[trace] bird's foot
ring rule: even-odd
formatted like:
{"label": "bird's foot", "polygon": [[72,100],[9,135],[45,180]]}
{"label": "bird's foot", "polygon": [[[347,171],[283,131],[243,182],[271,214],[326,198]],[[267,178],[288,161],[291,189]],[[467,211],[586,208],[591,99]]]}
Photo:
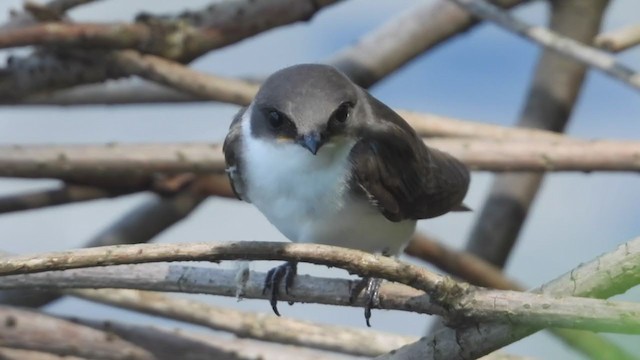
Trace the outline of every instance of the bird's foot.
{"label": "bird's foot", "polygon": [[358,296],[364,291],[365,302],[364,309],[364,314],[367,326],[371,328],[370,321],[372,308],[377,308],[380,304],[379,293],[382,279],[376,278],[366,277],[359,280],[351,290],[349,302],[353,304]]}
{"label": "bird's foot", "polygon": [[[270,303],[273,310],[276,315],[280,316],[277,306],[280,285],[284,277],[285,290],[285,294],[289,294],[289,289],[292,287],[294,279],[297,273],[297,262],[288,262],[273,268],[268,272],[264,282],[263,295],[270,291]],[[289,305],[293,305],[294,301],[288,301]]]}

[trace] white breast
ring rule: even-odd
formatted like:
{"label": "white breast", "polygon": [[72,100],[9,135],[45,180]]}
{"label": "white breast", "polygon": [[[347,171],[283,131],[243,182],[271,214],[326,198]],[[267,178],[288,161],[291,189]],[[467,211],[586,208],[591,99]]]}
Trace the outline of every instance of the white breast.
{"label": "white breast", "polygon": [[350,165],[348,157],[354,142],[345,142],[341,144],[328,144],[322,147],[315,156],[299,145],[288,143],[276,143],[250,137],[250,109],[248,109],[243,120],[243,148],[244,165],[243,169],[248,199],[264,214],[271,223],[291,241],[330,244],[372,251],[387,249],[395,253],[411,235],[415,227],[415,221],[391,222],[366,201],[356,200],[348,195]]}

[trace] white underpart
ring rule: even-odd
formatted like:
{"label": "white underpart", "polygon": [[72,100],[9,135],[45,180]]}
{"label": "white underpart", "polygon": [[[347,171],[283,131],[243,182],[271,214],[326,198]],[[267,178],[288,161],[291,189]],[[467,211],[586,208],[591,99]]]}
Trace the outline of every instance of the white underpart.
{"label": "white underpart", "polygon": [[359,249],[371,252],[382,251],[397,253],[402,246],[414,232],[416,221],[410,220],[395,223],[388,220],[374,207],[365,201],[352,198],[348,195],[350,165],[348,156],[353,144],[346,141],[340,144],[325,144],[315,156],[301,146],[293,143],[277,143],[251,137],[250,120],[251,107],[245,113],[242,123],[245,167],[244,167],[247,197],[267,218],[271,223],[291,241],[327,244]]}

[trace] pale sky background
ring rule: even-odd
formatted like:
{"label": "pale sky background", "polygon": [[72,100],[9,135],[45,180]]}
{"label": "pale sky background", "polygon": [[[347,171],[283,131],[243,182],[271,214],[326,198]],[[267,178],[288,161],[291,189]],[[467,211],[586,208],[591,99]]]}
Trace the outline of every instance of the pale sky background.
{"label": "pale sky background", "polygon": [[[539,52],[537,47],[492,25],[482,25],[410,63],[372,89],[374,95],[392,107],[499,124],[510,125],[517,120]],[[561,173],[548,176],[507,266],[508,275],[532,287],[550,280],[640,234],[640,175],[613,173]],[[68,107],[0,107],[0,144],[53,143],[222,141],[236,106],[216,104]],[[421,1],[350,0],[325,10],[308,22],[276,29],[203,57],[194,64],[200,70],[223,75],[262,75],[292,64],[321,61],[394,15]],[[137,195],[0,216],[0,250],[18,253],[30,253],[78,247],[150,194]],[[588,138],[640,139],[640,104],[637,92],[599,73],[591,72],[568,129],[572,136]],[[224,199],[210,199],[187,219],[160,235],[156,242],[176,242],[250,240],[286,241],[251,205]],[[73,19],[85,21],[130,20],[137,11],[176,12],[188,7],[194,9],[211,1],[110,0],[83,7],[71,13]],[[339,325],[365,327],[361,309],[298,304],[292,307],[280,305],[283,316]],[[46,308],[53,313],[132,322],[181,325],[77,300],[66,299]],[[477,212],[454,214],[419,223],[420,229],[434,235],[455,247],[463,247]],[[373,310],[373,329],[422,336],[429,320],[427,316],[391,311]],[[543,358],[580,359],[549,335],[540,333],[510,346],[509,352]],[[603,29],[612,29],[639,22],[640,4],[634,0],[614,0]],[[467,204],[480,210],[492,175],[474,172]],[[198,295],[199,300],[239,309],[271,312],[267,301],[248,300],[238,303],[232,299]],[[51,186],[55,181],[0,180],[0,195]],[[515,12],[522,18],[537,24],[545,23],[545,2],[536,2]],[[640,355],[640,338],[631,336],[611,336],[631,351]],[[640,50],[631,50],[620,55],[621,61],[640,69]],[[304,265],[300,271],[320,275],[343,276],[345,272]],[[2,0],[0,4],[0,15],[22,3],[17,0]],[[640,301],[640,290],[634,290],[620,299]],[[251,265],[254,270],[265,270],[277,264],[262,262]]]}

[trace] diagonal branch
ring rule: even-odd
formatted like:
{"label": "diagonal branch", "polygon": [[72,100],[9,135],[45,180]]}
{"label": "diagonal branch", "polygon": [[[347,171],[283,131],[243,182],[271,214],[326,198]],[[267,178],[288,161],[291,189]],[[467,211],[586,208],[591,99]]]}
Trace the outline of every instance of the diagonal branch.
{"label": "diagonal branch", "polygon": [[124,191],[110,190],[96,187],[77,185],[64,185],[54,189],[30,192],[0,197],[0,214],[10,212],[21,211],[59,205],[113,197],[129,194],[134,191]]}
{"label": "diagonal branch", "polygon": [[[504,289],[524,291],[523,287],[507,277],[500,269],[472,254],[462,251],[457,251],[424,235],[416,234],[403,251],[407,254],[428,262],[442,270],[474,285],[498,289]],[[586,331],[552,328],[548,330],[560,340],[591,359],[601,359],[610,358],[620,360],[632,360],[636,357],[627,353],[621,348],[603,336]]]}
{"label": "diagonal branch", "polygon": [[442,243],[434,240],[431,237],[416,233],[403,251],[409,255],[425,261],[433,265],[447,273],[460,278],[474,285],[495,289],[512,290],[525,291],[522,287],[513,280],[508,278],[500,269],[480,258],[468,252],[454,250]]}
{"label": "diagonal branch", "polygon": [[[193,211],[206,197],[195,188],[187,189],[172,196],[162,197],[156,196],[146,200],[130,211],[125,213],[111,225],[100,232],[86,243],[86,247],[93,247],[111,245],[140,243],[149,241],[163,231],[180,221]],[[19,306],[39,307],[49,303],[59,298],[60,294],[56,292],[50,292],[26,290],[0,292],[0,303]]]}
{"label": "diagonal branch", "polygon": [[24,5],[24,11],[11,13],[11,18],[7,23],[0,25],[0,32],[9,31],[29,26],[37,23],[46,19],[53,19],[58,20],[64,17],[65,13],[75,7],[101,0],[52,0],[45,4],[41,4],[27,1]]}
{"label": "diagonal branch", "polygon": [[510,15],[484,0],[451,0],[475,15],[484,19],[489,20],[509,31],[589,66],[619,80],[637,90],[640,90],[640,75],[630,68],[620,63],[613,57],[604,52],[553,32],[545,28],[530,25]]}
{"label": "diagonal branch", "polygon": [[33,311],[10,307],[0,306],[0,318],[3,324],[0,328],[0,337],[3,346],[20,349],[42,351],[64,356],[68,355],[105,360],[123,360],[132,359],[151,360],[156,359],[151,353],[114,335],[110,335],[102,331],[96,330],[61,319]]}
{"label": "diagonal branch", "polygon": [[[478,20],[467,12],[445,1],[437,1],[433,3],[421,3],[386,22],[378,28],[360,38],[356,44],[341,50],[327,59],[325,63],[335,66],[347,74],[355,82],[363,87],[368,88],[418,56],[444,42],[476,25]],[[526,0],[495,0],[496,6],[508,9],[527,2]]]}
{"label": "diagonal branch", "polygon": [[620,52],[640,44],[640,25],[633,25],[610,32],[598,35],[595,40],[595,45],[610,52]]}
{"label": "diagonal branch", "polygon": [[171,87],[194,95],[206,99],[242,105],[248,105],[258,91],[258,85],[243,81],[211,75],[193,70],[181,64],[153,55],[144,55],[134,51],[130,50],[113,53],[112,58],[118,68],[130,75],[136,75],[151,81]]}
{"label": "diagonal branch", "polygon": [[[640,282],[640,271],[634,271],[640,268],[640,237],[619,246],[616,250],[599,257],[574,269],[560,277],[533,290],[533,292],[555,297],[566,296],[585,296],[599,298],[608,298],[626,291]],[[380,357],[381,359],[431,358],[445,354],[449,358],[476,358],[507,345],[540,330],[540,328],[522,327],[489,323],[466,328],[453,329],[449,328],[442,329],[432,335],[417,342]]]}

